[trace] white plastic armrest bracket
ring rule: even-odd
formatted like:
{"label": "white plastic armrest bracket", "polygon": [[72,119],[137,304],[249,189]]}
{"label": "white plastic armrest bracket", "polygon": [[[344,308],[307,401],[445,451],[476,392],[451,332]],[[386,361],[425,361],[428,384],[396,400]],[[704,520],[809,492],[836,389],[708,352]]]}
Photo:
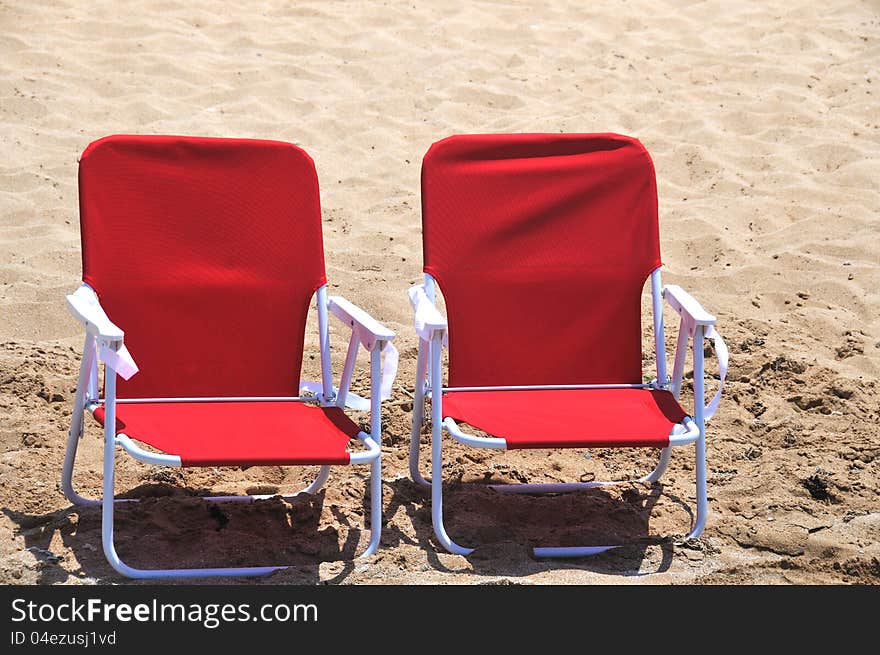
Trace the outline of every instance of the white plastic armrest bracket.
{"label": "white plastic armrest bracket", "polygon": [[421,340],[430,341],[436,331],[442,331],[445,340],[447,336],[447,322],[426,294],[424,284],[411,286],[408,293],[414,312],[414,318],[415,330]]}
{"label": "white plastic armrest bracket", "polygon": [[84,283],[73,293],[66,296],[68,307],[73,316],[82,324],[87,332],[99,339],[110,341],[122,340],[124,336],[123,331],[110,321],[102,307],[93,289]]}
{"label": "white plastic armrest bracket", "polygon": [[672,308],[680,315],[687,325],[689,335],[693,336],[696,325],[709,326],[715,325],[716,317],[706,311],[697,300],[678,285],[665,285],[663,291],[663,296]]}
{"label": "white plastic armrest bracket", "polygon": [[328,308],[332,314],[347,324],[358,336],[361,343],[368,351],[372,351],[376,341],[391,342],[395,337],[395,333],[378,322],[365,311],[342,297],[338,296],[330,296],[328,300]]}
{"label": "white plastic armrest bracket", "polygon": [[111,321],[102,307],[93,289],[86,284],[82,284],[74,293],[66,296],[68,307],[72,314],[84,327],[86,331],[98,340],[98,355],[101,360],[127,381],[140,370],[130,353],[123,343],[124,332]]}
{"label": "white plastic armrest bracket", "polygon": [[724,341],[715,328],[716,317],[705,310],[697,300],[678,285],[664,285],[663,296],[670,305],[681,317],[683,326],[692,338],[698,325],[704,328],[704,336],[713,341],[719,364],[719,373],[720,383],[717,391],[704,410],[704,419],[708,421],[717,411],[728,369],[729,361],[729,351]]}
{"label": "white plastic armrest bracket", "polygon": [[369,313],[340,296],[329,296],[328,301],[328,308],[331,313],[349,326],[360,342],[371,354],[378,343],[384,356],[384,361],[381,374],[380,399],[387,400],[391,395],[392,388],[397,372],[399,360],[399,354],[392,342],[396,336],[394,332],[375,320]]}

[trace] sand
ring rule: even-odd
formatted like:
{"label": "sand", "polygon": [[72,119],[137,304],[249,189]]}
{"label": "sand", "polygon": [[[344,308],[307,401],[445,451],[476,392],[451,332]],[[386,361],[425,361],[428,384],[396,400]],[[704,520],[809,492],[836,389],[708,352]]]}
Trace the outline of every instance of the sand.
{"label": "sand", "polygon": [[[355,300],[399,333],[400,373],[386,416],[383,500],[386,520],[380,553],[369,560],[351,560],[364,544],[364,471],[336,469],[325,492],[290,503],[277,499],[212,508],[190,496],[201,491],[291,493],[310,479],[315,469],[151,469],[119,455],[117,490],[151,498],[118,510],[118,551],[133,564],[146,566],[286,563],[295,566],[263,580],[274,583],[482,583],[504,581],[524,584],[877,583],[880,579],[880,509],[878,505],[880,392],[880,186],[880,16],[871,2],[540,2],[242,3],[236,8],[211,2],[0,2],[0,451],[0,583],[124,583],[102,557],[99,511],[72,507],[58,489],[81,337],[62,300],[80,280],[76,157],[90,141],[110,133],[187,134],[283,139],[302,145],[315,159],[321,183],[328,273],[334,290]],[[490,491],[467,481],[578,480],[647,472],[654,463],[651,451],[537,451],[498,453],[453,447],[447,449],[449,531],[461,542],[484,544],[469,558],[443,553],[432,536],[428,498],[406,478],[406,460],[416,345],[405,290],[420,278],[419,165],[430,143],[455,132],[619,132],[640,138],[654,158],[658,175],[665,282],[683,285],[715,313],[732,353],[728,385],[708,441],[710,511],[707,529],[698,541],[681,545],[694,505],[692,451],[680,449],[661,487],[633,486],[555,498],[517,497],[500,506]],[[532,559],[528,546],[583,542],[603,532],[634,544],[592,559],[551,562]],[[75,479],[83,494],[100,491],[101,436],[89,422]],[[306,375],[316,375],[315,360],[306,360]]]}

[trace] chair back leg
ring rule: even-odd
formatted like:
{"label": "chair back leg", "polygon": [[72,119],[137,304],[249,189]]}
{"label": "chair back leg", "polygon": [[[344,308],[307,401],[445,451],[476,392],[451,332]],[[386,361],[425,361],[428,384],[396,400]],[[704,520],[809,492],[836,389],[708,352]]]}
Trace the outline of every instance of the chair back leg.
{"label": "chair back leg", "polygon": [[409,459],[409,469],[411,478],[416,484],[426,487],[430,484],[421,474],[419,464],[421,430],[423,426],[425,403],[425,385],[427,369],[428,353],[429,345],[420,338],[419,343],[414,394],[412,424]]}
{"label": "chair back leg", "polygon": [[73,486],[73,472],[79,441],[83,435],[84,425],[84,413],[92,376],[92,368],[97,365],[95,358],[95,340],[93,335],[87,333],[85,339],[82,358],[74,400],[71,421],[62,469],[61,482],[61,488],[66,498],[73,504],[79,506],[98,505],[100,501],[85,498],[78,494]]}

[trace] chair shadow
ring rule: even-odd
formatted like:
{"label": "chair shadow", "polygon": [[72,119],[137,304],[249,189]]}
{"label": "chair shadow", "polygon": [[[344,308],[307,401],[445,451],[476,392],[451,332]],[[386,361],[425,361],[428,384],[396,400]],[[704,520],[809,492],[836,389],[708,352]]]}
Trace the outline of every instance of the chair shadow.
{"label": "chair shadow", "polygon": [[[503,494],[493,490],[487,485],[507,482],[503,480],[468,482],[453,480],[444,482],[444,516],[447,532],[459,545],[476,548],[466,559],[471,567],[457,571],[445,564],[437,554],[447,553],[435,536],[432,525],[429,489],[421,487],[407,477],[384,483],[393,493],[385,514],[391,516],[399,507],[405,511],[414,528],[415,540],[391,525],[383,531],[383,541],[409,543],[423,549],[432,568],[445,572],[466,572],[479,575],[518,577],[551,570],[572,569],[621,576],[646,576],[664,572],[670,568],[674,553],[672,537],[651,536],[649,530],[651,512],[661,496],[684,510],[692,524],[693,513],[688,504],[677,497],[666,493],[661,483],[627,485],[618,498],[600,487],[566,494],[545,495]],[[536,558],[531,548],[542,546],[580,546],[585,545],[617,545],[614,549],[592,556],[562,559]],[[659,560],[648,570],[642,570],[647,562],[658,560],[648,552],[653,547],[659,547]]]}
{"label": "chair shadow", "polygon": [[[453,479],[444,483],[444,506],[447,531],[459,544],[476,547],[463,569],[452,568],[434,534],[431,517],[430,492],[405,477],[383,482],[385,503],[380,551],[406,544],[425,552],[428,565],[438,572],[517,577],[566,568],[622,576],[649,576],[670,569],[674,548],[673,540],[649,535],[650,514],[661,496],[684,510],[693,522],[690,505],[665,491],[662,484],[626,486],[617,498],[602,488],[557,495],[500,494],[487,486],[504,480],[469,482]],[[147,483],[121,493],[117,498],[137,498],[138,502],[116,503],[114,520],[117,551],[125,563],[138,568],[172,568],[288,565],[287,569],[262,577],[185,578],[186,582],[201,584],[341,584],[355,569],[355,557],[370,510],[367,493],[358,517],[331,504],[332,525],[320,528],[320,518],[325,508],[325,492],[244,502],[205,501],[204,495],[234,495],[228,492],[161,483]],[[17,525],[26,547],[38,561],[37,584],[55,584],[90,578],[102,583],[169,583],[175,579],[133,580],[118,573],[107,563],[101,543],[101,506],[72,506],[43,514],[29,514],[3,507],[2,512]],[[530,549],[535,546],[620,545],[598,556],[564,559],[536,559]],[[57,535],[77,562],[60,567],[49,546]],[[389,520],[402,510],[411,525],[401,528]],[[332,570],[321,579],[320,565],[332,561]],[[659,547],[660,557],[647,557],[651,548]],[[346,532],[341,544],[338,526]],[[652,570],[642,570],[650,559]]]}
{"label": "chair shadow", "polygon": [[[321,584],[319,568],[322,563],[338,562],[341,570],[322,584],[339,584],[352,572],[361,528],[354,525],[336,507],[330,507],[335,519],[348,528],[345,540],[340,544],[338,530],[332,526],[320,527],[320,518],[324,508],[324,491],[283,498],[279,496],[252,501],[208,501],[200,496],[235,495],[228,492],[149,483],[128,490],[116,497],[139,499],[135,502],[116,503],[114,525],[116,549],[121,559],[130,566],[147,569],[258,566],[285,566],[289,568],[261,577],[184,578],[185,582],[201,584]],[[142,580],[127,578],[114,570],[104,556],[101,535],[101,510],[99,506],[73,506],[43,514],[28,514],[5,507],[1,510],[17,526],[26,548],[38,561],[37,584],[56,584],[78,579],[94,579],[101,583],[141,583],[158,584],[173,582],[173,578]],[[50,545],[57,534],[77,565],[57,566],[59,557],[51,552]]]}

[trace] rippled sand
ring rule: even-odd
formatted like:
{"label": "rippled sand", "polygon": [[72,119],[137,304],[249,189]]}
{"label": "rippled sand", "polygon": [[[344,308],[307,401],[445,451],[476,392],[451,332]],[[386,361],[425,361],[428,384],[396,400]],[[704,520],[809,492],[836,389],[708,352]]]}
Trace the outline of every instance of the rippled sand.
{"label": "rippled sand", "polygon": [[[880,16],[869,2],[500,2],[312,3],[266,2],[234,8],[214,2],[0,2],[0,451],[0,580],[7,582],[116,581],[100,550],[99,514],[71,509],[57,488],[80,336],[62,301],[80,277],[76,158],[90,141],[111,133],[168,133],[283,139],[302,145],[316,160],[321,186],[330,283],[398,331],[402,366],[389,416],[385,474],[386,529],[382,552],[362,571],[347,563],[361,535],[363,480],[350,470],[338,471],[329,490],[306,507],[229,508],[231,526],[254,551],[237,551],[187,499],[160,498],[120,518],[120,551],[135,559],[133,544],[150,542],[144,565],[167,564],[197,549],[215,565],[236,557],[244,563],[269,563],[288,540],[299,566],[271,581],[476,582],[502,577],[535,583],[790,582],[880,581],[880,513],[877,509],[880,400],[880,110]],[[426,499],[404,477],[415,347],[405,290],[420,277],[419,165],[430,143],[456,132],[619,132],[640,138],[654,157],[658,178],[666,281],[684,285],[715,313],[732,350],[729,387],[709,439],[711,517],[703,539],[691,549],[660,542],[591,560],[547,564],[529,559],[526,546],[577,525],[610,526],[607,510],[625,501],[617,491],[567,499],[510,499],[527,524],[514,530],[483,491],[454,487],[449,498],[461,506],[450,526],[462,541],[479,538],[490,543],[470,559],[436,553]],[[650,453],[600,451],[588,462],[578,453],[519,452],[499,455],[449,448],[449,476],[577,480],[581,475],[618,475],[651,467]],[[122,459],[119,490],[148,485],[291,491],[309,476],[294,469],[153,471]],[[677,500],[692,506],[691,457],[682,450],[649,520],[638,504],[629,503],[632,530],[652,537],[685,531],[690,517]],[[84,442],[78,484],[93,495],[100,489],[99,431],[91,427]],[[286,519],[301,512],[318,539],[291,532]],[[620,573],[653,572],[639,579]]]}

